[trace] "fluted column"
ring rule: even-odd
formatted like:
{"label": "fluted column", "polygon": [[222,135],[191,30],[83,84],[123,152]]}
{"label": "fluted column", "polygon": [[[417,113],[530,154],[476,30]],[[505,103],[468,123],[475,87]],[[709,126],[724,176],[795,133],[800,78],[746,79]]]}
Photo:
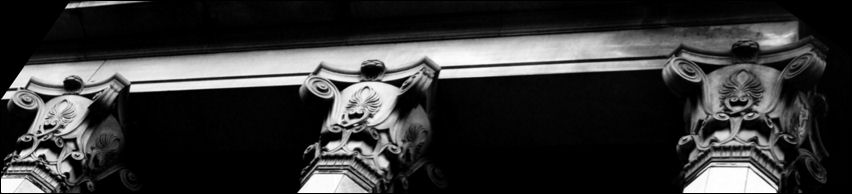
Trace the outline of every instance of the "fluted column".
{"label": "fluted column", "polygon": [[32,123],[26,133],[17,138],[15,151],[4,158],[5,167],[2,171],[2,192],[92,192],[116,179],[129,191],[137,191],[140,186],[136,180],[136,176],[122,163],[122,151],[125,144],[124,131],[123,104],[129,89],[130,83],[120,75],[115,75],[110,79],[86,85],[79,76],[70,76],[63,80],[63,85],[56,85],[33,78],[25,87],[18,90],[10,100],[8,106],[12,114],[19,116],[20,121]]}
{"label": "fluted column", "polygon": [[425,155],[432,136],[431,111],[437,78],[440,68],[428,59],[424,59],[394,70],[387,70],[383,62],[376,60],[368,60],[363,62],[359,71],[348,71],[335,69],[322,64],[306,79],[300,90],[300,96],[315,109],[327,110],[327,117],[319,128],[319,142],[307,147],[304,157],[307,163],[301,175],[301,188],[298,192],[398,192],[408,190],[408,179],[416,172],[424,170],[436,187],[446,186],[442,174]]}
{"label": "fluted column", "polygon": [[793,44],[770,50],[763,50],[756,41],[737,41],[729,51],[707,51],[682,45],[673,53],[663,70],[663,78],[668,87],[685,100],[684,118],[686,123],[685,134],[677,143],[677,150],[684,164],[681,176],[684,192],[804,192],[813,191],[826,182],[827,171],[821,164],[828,155],[820,139],[818,122],[825,116],[826,105],[823,95],[816,93],[816,86],[825,68],[825,47],[815,39],[807,38]]}

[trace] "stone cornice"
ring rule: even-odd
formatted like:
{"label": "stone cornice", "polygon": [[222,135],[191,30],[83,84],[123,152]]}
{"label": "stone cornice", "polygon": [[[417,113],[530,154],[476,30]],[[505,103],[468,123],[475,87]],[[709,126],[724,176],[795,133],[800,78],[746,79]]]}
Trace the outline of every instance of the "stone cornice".
{"label": "stone cornice", "polygon": [[[286,17],[264,10],[251,10],[252,4],[248,3],[244,6],[225,6],[229,3],[209,3],[205,2],[179,3],[147,2],[124,5],[65,10],[38,52],[29,60],[28,64],[38,64],[148,57],[280,49],[286,49],[445,40],[609,31],[648,29],[676,26],[693,26],[796,21],[794,17],[776,5],[756,3],[764,10],[754,10],[753,6],[722,3],[706,3],[706,11],[683,13],[688,4],[647,5],[632,3],[569,3],[549,2],[515,3],[511,2],[471,3],[459,2],[457,7],[423,11],[421,7],[429,2],[389,3],[357,2],[339,3],[324,2],[308,3],[267,3],[272,7],[287,9],[291,6],[306,6],[315,9],[309,12],[292,12]],[[238,12],[250,14],[251,18],[265,18],[264,22],[278,21],[278,23],[262,23],[255,26],[244,17],[228,18],[216,18],[218,12]],[[133,17],[122,17],[110,18],[106,14],[117,11],[128,12],[127,16],[144,15],[149,18],[166,20],[153,25]],[[173,21],[161,18],[172,18],[180,16],[185,19]],[[140,13],[149,9],[156,9],[161,11]],[[99,20],[120,20],[115,22],[105,22]],[[304,19],[297,22],[289,17]],[[433,8],[441,8],[432,3]]]}
{"label": "stone cornice", "polygon": [[[828,49],[822,42],[812,37],[807,37],[791,44],[769,49],[759,51],[759,58],[752,63],[767,65],[774,65],[780,62],[788,61],[797,56],[810,52],[815,52],[823,58]],[[723,66],[737,64],[731,56],[733,55],[730,50],[709,50],[682,44],[670,54],[670,58],[679,57],[702,65]]]}
{"label": "stone cornice", "polygon": [[300,85],[317,68],[316,64],[351,72],[357,69],[347,65],[353,60],[379,59],[389,64],[388,69],[392,71],[427,56],[442,67],[440,79],[449,79],[617,71],[653,70],[661,68],[672,50],[683,44],[704,48],[720,49],[729,48],[732,39],[755,39],[769,48],[795,42],[798,35],[798,21],[710,26],[670,26],[653,29],[610,31],[604,32],[537,35],[380,44],[258,51],[125,59],[32,65],[25,66],[13,83],[4,98],[9,98],[11,90],[24,86],[31,76],[42,77],[58,80],[66,76],[55,72],[81,75],[86,80],[103,80],[119,72],[135,84],[130,93],[146,92]]}

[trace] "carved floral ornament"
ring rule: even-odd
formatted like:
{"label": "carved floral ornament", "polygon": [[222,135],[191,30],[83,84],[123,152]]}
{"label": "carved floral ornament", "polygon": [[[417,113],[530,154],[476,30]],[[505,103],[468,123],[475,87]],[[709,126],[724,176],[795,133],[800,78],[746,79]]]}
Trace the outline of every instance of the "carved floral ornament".
{"label": "carved floral ornament", "polygon": [[682,181],[686,184],[695,179],[710,162],[717,161],[745,161],[756,165],[777,187],[780,192],[805,192],[814,190],[826,182],[826,170],[821,164],[828,155],[820,141],[818,121],[823,117],[826,106],[824,97],[815,91],[816,85],[825,68],[825,47],[815,39],[807,38],[796,43],[774,50],[761,50],[755,41],[740,41],[734,44],[729,53],[705,51],[683,46],[674,52],[663,70],[664,81],[674,93],[686,99],[684,115],[687,135],[682,137],[676,146],[684,165]]}
{"label": "carved floral ornament", "polygon": [[[301,175],[303,185],[315,174],[344,172],[366,191],[377,192],[400,192],[408,189],[408,178],[416,171],[425,171],[435,186],[441,188],[447,186],[439,169],[424,156],[431,138],[430,109],[435,84],[440,68],[427,58],[395,70],[387,71],[383,62],[376,60],[368,60],[362,63],[360,71],[350,71],[335,69],[322,64],[306,79],[300,90],[300,94],[304,100],[318,99],[316,106],[327,106],[329,110],[320,130],[320,140],[306,149],[304,158],[308,163]],[[338,86],[345,86],[344,90],[338,90]]]}
{"label": "carved floral ornament", "polygon": [[129,82],[120,75],[116,75],[109,79],[98,83],[84,84],[80,76],[70,76],[65,79],[63,85],[54,85],[33,78],[28,84],[13,95],[8,105],[11,113],[33,120],[27,132],[17,139],[15,150],[4,158],[3,179],[24,179],[29,181],[39,189],[46,192],[86,192],[95,191],[101,181],[110,178],[119,179],[128,190],[137,191],[140,187],[136,180],[136,176],[122,164],[120,158],[124,145],[123,121],[121,104],[129,88]]}

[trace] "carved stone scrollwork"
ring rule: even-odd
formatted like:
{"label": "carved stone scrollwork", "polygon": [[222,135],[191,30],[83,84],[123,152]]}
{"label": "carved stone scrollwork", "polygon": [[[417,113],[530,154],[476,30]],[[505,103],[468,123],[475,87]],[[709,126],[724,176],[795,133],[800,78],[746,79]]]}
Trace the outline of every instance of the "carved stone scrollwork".
{"label": "carved stone scrollwork", "polygon": [[673,53],[662,72],[664,82],[676,94],[686,99],[684,116],[687,134],[678,141],[676,149],[684,165],[681,178],[686,192],[719,191],[704,183],[694,183],[696,179],[714,179],[708,175],[709,169],[741,165],[745,167],[767,181],[766,186],[744,184],[744,190],[731,190],[742,192],[760,191],[799,192],[814,191],[827,181],[826,170],[822,164],[828,155],[820,140],[818,121],[822,119],[826,106],[824,97],[815,91],[816,85],[825,68],[824,53],[827,49],[815,39],[807,38],[797,43],[773,50],[760,50],[759,43],[752,41],[740,41],[734,44],[729,53],[713,52],[682,46]]}
{"label": "carved stone scrollwork", "polygon": [[[320,140],[316,143],[308,146],[304,153],[304,158],[308,163],[301,174],[302,192],[404,192],[408,190],[408,179],[415,172],[425,171],[435,187],[444,188],[447,184],[441,171],[428,158],[425,154],[431,139],[432,131],[429,112],[436,79],[440,68],[428,59],[428,57],[416,63],[394,70],[386,70],[383,62],[376,60],[368,60],[362,63],[360,71],[348,71],[335,69],[322,64],[305,81],[300,90],[300,94],[307,102],[316,97],[320,101],[331,101],[329,111],[320,131]],[[338,185],[336,190],[325,190],[312,186],[324,176],[334,176],[344,175],[348,181],[325,183]],[[342,90],[338,90],[338,85],[347,86]]]}
{"label": "carved stone scrollwork", "polygon": [[127,94],[130,83],[120,75],[115,75],[111,79],[91,84],[85,84],[79,76],[70,76],[63,80],[63,85],[54,85],[33,78],[26,86],[13,95],[7,107],[14,114],[26,115],[33,121],[27,132],[18,138],[16,149],[4,159],[5,167],[2,172],[2,178],[11,180],[15,179],[27,181],[21,184],[30,184],[35,187],[18,186],[16,190],[11,190],[3,192],[88,192],[97,191],[99,182],[121,171],[121,181],[129,191],[137,191],[139,187],[134,178],[126,178],[131,172],[121,163],[121,154],[125,144],[123,111],[120,105]]}

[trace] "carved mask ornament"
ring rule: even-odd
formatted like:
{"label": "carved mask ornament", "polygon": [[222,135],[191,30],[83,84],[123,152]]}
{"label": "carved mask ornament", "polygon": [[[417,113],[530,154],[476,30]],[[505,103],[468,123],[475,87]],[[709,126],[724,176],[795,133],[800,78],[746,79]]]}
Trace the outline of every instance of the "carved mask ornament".
{"label": "carved mask ornament", "polygon": [[[336,69],[321,64],[313,74],[308,77],[301,88],[300,93],[306,102],[320,101],[314,106],[331,106],[328,115],[321,128],[319,142],[308,147],[305,152],[305,159],[308,163],[302,174],[302,191],[308,192],[312,178],[324,174],[344,174],[358,184],[358,191],[377,192],[398,192],[408,190],[408,178],[415,172],[425,170],[437,187],[444,186],[440,171],[424,156],[431,138],[432,131],[429,112],[436,79],[440,69],[427,58],[416,63],[387,73],[383,62],[376,60],[368,60],[362,63],[361,70],[356,72]],[[353,192],[353,190],[338,190],[328,192]],[[346,86],[342,91],[337,89],[338,86]]]}
{"label": "carved mask ornament", "polygon": [[77,76],[68,76],[62,86],[48,84],[34,79],[24,88],[15,93],[8,104],[11,113],[33,118],[33,123],[26,133],[17,139],[17,148],[4,159],[3,179],[24,179],[42,192],[89,192],[97,190],[97,185],[103,180],[111,178],[119,179],[129,191],[139,190],[135,175],[122,165],[120,157],[125,143],[120,107],[121,99],[126,95],[129,84],[122,76],[116,75],[112,79],[84,86],[82,79]]}
{"label": "carved mask ornament", "polygon": [[808,38],[792,45],[773,50],[762,51],[755,41],[741,41],[734,44],[729,55],[682,46],[675,51],[663,70],[664,81],[675,93],[686,99],[684,115],[687,135],[682,137],[678,143],[677,150],[685,164],[682,173],[682,178],[685,188],[709,168],[724,163],[729,164],[740,163],[751,167],[767,181],[773,190],[784,192],[812,191],[826,182],[826,171],[822,166],[822,161],[828,156],[820,140],[817,122],[824,114],[825,106],[824,97],[815,92],[816,84],[825,67],[824,55],[825,49],[818,41]]}

